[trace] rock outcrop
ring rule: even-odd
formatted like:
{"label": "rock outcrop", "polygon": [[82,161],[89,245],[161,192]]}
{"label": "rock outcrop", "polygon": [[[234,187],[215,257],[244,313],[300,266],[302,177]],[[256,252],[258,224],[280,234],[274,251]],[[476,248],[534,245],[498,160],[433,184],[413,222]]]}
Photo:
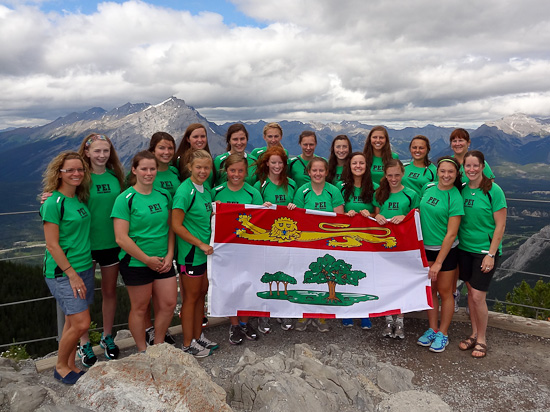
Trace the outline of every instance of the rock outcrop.
{"label": "rock outcrop", "polygon": [[113,411],[160,411],[173,412],[178,411],[215,412],[230,411],[231,409],[225,401],[226,395],[225,391],[213,382],[203,368],[199,366],[195,358],[167,344],[150,346],[145,353],[140,353],[115,361],[96,363],[69,391],[64,400],[69,404],[106,412]]}
{"label": "rock outcrop", "polygon": [[[293,350],[286,354],[282,352],[265,359],[258,358],[255,353],[247,349],[233,370],[233,385],[230,397],[231,405],[236,409],[250,411],[298,411],[302,412],[347,411],[374,411],[377,405],[384,405],[385,410],[397,410],[397,406],[407,404],[407,411],[425,410],[426,406],[435,405],[442,410],[451,410],[437,395],[413,390],[412,380],[414,373],[406,369],[379,362],[370,354],[354,355],[347,351],[343,351],[336,345],[329,345],[328,355],[323,355],[313,350],[306,344],[296,344]],[[406,392],[406,396],[396,396]]]}

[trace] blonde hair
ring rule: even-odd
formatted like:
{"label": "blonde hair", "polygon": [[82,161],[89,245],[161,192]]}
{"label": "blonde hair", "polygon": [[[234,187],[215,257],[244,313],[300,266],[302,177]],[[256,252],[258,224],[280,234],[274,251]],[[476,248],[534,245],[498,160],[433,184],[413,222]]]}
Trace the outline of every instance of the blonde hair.
{"label": "blonde hair", "polygon": [[110,146],[110,153],[109,158],[106,163],[106,168],[112,171],[119,182],[121,188],[124,188],[124,180],[125,180],[123,168],[113,144],[111,140],[107,136],[95,133],[93,133],[84,138],[79,148],[78,152],[87,164],[91,170],[91,162],[88,156],[86,156],[85,151],[89,149],[92,144],[97,141],[106,141]]}
{"label": "blonde hair", "polygon": [[61,175],[60,169],[62,169],[66,160],[71,160],[75,159],[81,161],[83,169],[85,170],[83,179],[80,185],[76,189],[75,193],[79,201],[84,203],[88,202],[90,185],[91,182],[89,166],[79,153],[75,152],[65,151],[56,156],[48,165],[43,174],[43,192],[52,192],[57,190],[61,185]]}

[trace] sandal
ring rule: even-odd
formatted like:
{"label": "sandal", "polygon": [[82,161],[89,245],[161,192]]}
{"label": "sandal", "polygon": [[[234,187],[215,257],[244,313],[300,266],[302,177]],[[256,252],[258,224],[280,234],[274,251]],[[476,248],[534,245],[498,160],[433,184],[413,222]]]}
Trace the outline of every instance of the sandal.
{"label": "sandal", "polygon": [[458,346],[460,350],[465,351],[473,348],[476,344],[476,337],[471,337],[471,336],[461,341]]}
{"label": "sandal", "polygon": [[[487,352],[487,345],[482,343],[478,343],[480,342],[476,343],[472,352],[472,356],[472,357],[477,358],[483,358],[486,356]],[[481,353],[481,356],[477,356],[473,354],[474,352],[478,352]]]}

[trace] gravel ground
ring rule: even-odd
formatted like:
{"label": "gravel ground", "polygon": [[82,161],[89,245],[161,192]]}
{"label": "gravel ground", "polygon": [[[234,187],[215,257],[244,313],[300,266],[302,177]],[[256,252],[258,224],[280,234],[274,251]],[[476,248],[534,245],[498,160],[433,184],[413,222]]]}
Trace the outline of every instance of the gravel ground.
{"label": "gravel ground", "polygon": [[[381,332],[384,326],[384,318],[375,318],[371,330],[362,330],[357,326],[345,329],[338,320],[328,320],[331,330],[326,333],[321,333],[311,326],[303,332],[281,330],[277,322],[272,320],[273,331],[256,341],[247,341],[235,347],[228,342],[228,323],[205,329],[207,337],[221,344],[212,356],[198,360],[215,382],[227,390],[232,386],[230,370],[237,364],[246,347],[261,357],[268,357],[282,351],[286,351],[296,343],[307,343],[315,350],[326,354],[328,344],[337,344],[342,350],[357,354],[368,352],[376,356],[377,360],[406,368],[414,372],[413,382],[417,389],[436,393],[456,411],[546,411],[550,410],[550,339],[541,338],[492,328],[488,328],[488,356],[483,359],[473,359],[468,351],[460,351],[457,346],[459,341],[469,334],[469,323],[453,322],[450,329],[450,344],[444,352],[437,354],[417,345],[416,340],[427,327],[427,321],[411,318],[405,320],[405,341],[381,337]],[[46,384],[52,371],[46,371],[41,381]],[[122,352],[121,356],[126,356],[136,351],[133,347]],[[58,396],[62,396],[60,385],[53,382]],[[181,345],[181,335],[176,335],[177,346]]]}

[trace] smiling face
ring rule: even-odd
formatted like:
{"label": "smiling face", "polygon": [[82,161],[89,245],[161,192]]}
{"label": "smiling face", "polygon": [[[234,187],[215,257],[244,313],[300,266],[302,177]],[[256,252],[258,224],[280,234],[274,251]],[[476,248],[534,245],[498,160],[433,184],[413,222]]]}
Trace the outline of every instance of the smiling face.
{"label": "smiling face", "polygon": [[391,190],[392,189],[398,189],[401,185],[401,181],[403,176],[403,172],[399,166],[391,166],[386,169],[385,176],[389,184]]}
{"label": "smiling face", "polygon": [[109,159],[110,155],[110,145],[108,141],[102,140],[96,140],[91,143],[89,147],[85,149],[84,153],[90,160],[91,165],[95,168],[104,169],[106,164]]}
{"label": "smiling face", "polygon": [[65,160],[61,169],[66,171],[60,171],[60,179],[61,181],[60,188],[67,187],[78,187],[82,182],[84,178],[85,174],[85,170],[81,160],[77,159],[68,159]]}
{"label": "smiling face", "polygon": [[350,166],[351,172],[354,177],[361,177],[365,174],[366,170],[366,160],[364,156],[362,155],[354,155],[350,160]]}
{"label": "smiling face", "polygon": [[268,169],[269,169],[269,173],[275,175],[280,175],[283,170],[284,166],[284,162],[283,162],[281,157],[277,155],[271,155],[267,163]]}
{"label": "smiling face", "polygon": [[204,149],[205,148],[207,143],[207,139],[206,130],[203,128],[196,128],[190,135],[188,139],[191,149],[196,150]]}
{"label": "smiling face", "polygon": [[266,142],[267,147],[279,146],[282,139],[282,135],[279,129],[275,128],[270,128],[268,129],[267,129],[264,135],[264,139]]}
{"label": "smiling face", "polygon": [[195,159],[188,165],[191,175],[191,180],[195,183],[199,185],[203,184],[208,178],[210,174],[212,167],[212,161],[209,159],[202,158],[200,159]]}
{"label": "smiling face", "polygon": [[386,143],[387,140],[384,132],[380,130],[376,130],[378,131],[374,131],[371,135],[371,139],[370,141],[372,146],[375,153],[380,153]]}
{"label": "smiling face", "polygon": [[301,149],[302,147],[302,158],[307,159],[311,159],[314,155],[314,153],[316,146],[315,136],[304,136],[301,141],[300,144]]}
{"label": "smiling face", "polygon": [[337,159],[340,160],[345,160],[349,154],[350,150],[350,149],[349,145],[347,141],[343,139],[339,139],[335,141],[334,146],[334,153]]}
{"label": "smiling face", "polygon": [[132,172],[136,177],[137,183],[146,186],[152,185],[156,177],[157,171],[157,162],[153,159],[141,159],[138,164],[137,168],[132,168]]}
{"label": "smiling face", "polygon": [[242,186],[242,185],[247,174],[247,166],[246,161],[239,161],[227,167],[227,179],[230,184],[234,186]]}
{"label": "smiling face", "polygon": [[437,174],[439,181],[439,187],[444,190],[448,190],[453,186],[455,181],[457,177],[457,170],[455,166],[451,162],[447,161],[441,161],[437,169]]}
{"label": "smiling face", "polygon": [[463,168],[464,166],[464,172],[469,179],[471,183],[477,183],[481,182],[483,174],[484,165],[477,156],[469,156],[464,159]]}
{"label": "smiling face", "polygon": [[460,137],[455,137],[451,142],[451,148],[455,154],[455,155],[460,156],[464,155],[469,149],[470,142],[465,139]]}
{"label": "smiling face", "polygon": [[247,138],[245,132],[241,130],[236,132],[231,135],[229,139],[229,143],[231,148],[231,153],[244,153],[245,150],[247,145]]}
{"label": "smiling face", "polygon": [[309,175],[311,179],[312,183],[325,183],[325,180],[328,174],[328,170],[325,166],[324,162],[320,161],[312,161],[311,165],[310,163],[311,168],[309,172]]}
{"label": "smiling face", "polygon": [[167,140],[162,140],[155,146],[154,153],[155,157],[159,163],[168,165],[173,159],[175,150],[174,146],[172,142]]}
{"label": "smiling face", "polygon": [[427,156],[428,150],[427,145],[425,141],[421,139],[413,139],[410,146],[410,152],[413,159],[413,160],[420,161],[424,161],[425,157]]}

